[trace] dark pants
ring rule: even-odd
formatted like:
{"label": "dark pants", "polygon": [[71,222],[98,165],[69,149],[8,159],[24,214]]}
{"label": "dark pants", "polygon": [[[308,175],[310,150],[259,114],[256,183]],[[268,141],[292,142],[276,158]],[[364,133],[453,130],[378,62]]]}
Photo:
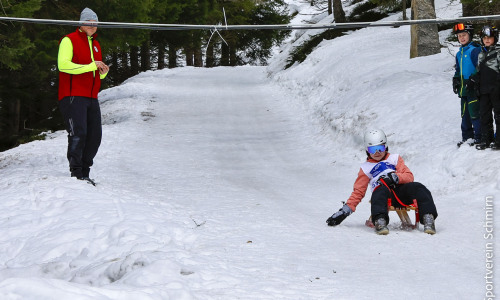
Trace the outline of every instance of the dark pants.
{"label": "dark pants", "polygon": [[495,88],[491,93],[485,94],[481,94],[480,99],[480,109],[481,129],[482,133],[481,137],[481,141],[485,143],[490,143],[494,141],[493,117],[492,110],[494,114],[494,118],[496,126],[496,130],[497,136],[495,142],[500,144],[500,138],[499,134],[500,124],[500,88]]}
{"label": "dark pants", "polygon": [[[436,219],[438,215],[431,193],[423,184],[416,182],[411,182],[407,184],[397,185],[394,191],[400,200],[406,205],[413,204],[413,200],[416,199],[418,207],[419,213],[422,216],[426,214],[432,214]],[[403,207],[397,200],[389,189],[385,185],[381,185],[373,191],[371,199],[371,210],[372,220],[374,221],[380,218],[384,218],[389,224],[388,203],[388,199],[391,198],[392,207]],[[423,221],[421,217],[420,224]]]}
{"label": "dark pants", "polygon": [[71,176],[79,178],[89,176],[90,168],[93,164],[93,160],[97,152],[101,142],[102,134],[100,106],[98,100],[85,97],[72,96],[63,98],[59,103],[62,114],[66,124],[66,129],[68,133],[68,143],[67,156],[71,172]]}
{"label": "dark pants", "polygon": [[461,97],[461,115],[462,119],[461,126],[462,136],[462,140],[465,141],[470,138],[477,140],[481,140],[481,131],[479,111],[479,100],[475,97],[463,96],[465,97]]}

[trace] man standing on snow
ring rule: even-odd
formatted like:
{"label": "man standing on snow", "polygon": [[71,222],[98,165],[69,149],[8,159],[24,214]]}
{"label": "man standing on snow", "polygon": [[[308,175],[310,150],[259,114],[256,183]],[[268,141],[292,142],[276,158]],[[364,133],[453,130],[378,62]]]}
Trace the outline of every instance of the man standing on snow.
{"label": "man standing on snow", "polygon": [[[96,23],[85,23],[74,32],[67,35],[60,40],[58,58],[59,80],[59,93],[58,97],[61,111],[66,124],[66,128],[68,132],[68,143],[67,156],[70,168],[71,176],[81,180],[86,180],[93,183],[89,176],[90,169],[101,142],[102,132],[100,107],[97,99],[101,84],[101,79],[105,78],[109,70],[108,66],[102,62],[102,55],[100,44],[95,40],[97,28]],[[98,18],[95,12],[86,7],[81,13],[80,21],[98,22]]]}
{"label": "man standing on snow", "polygon": [[458,23],[454,27],[454,31],[461,46],[456,55],[456,71],[453,80],[453,87],[454,93],[458,95],[461,99],[461,113],[462,121],[461,126],[462,136],[462,140],[457,144],[459,147],[469,139],[474,139],[469,143],[471,146],[475,144],[480,144],[481,140],[481,133],[479,113],[479,103],[478,98],[469,80],[470,76],[475,72],[478,60],[478,56],[481,50],[479,45],[472,41],[474,30],[471,24]]}

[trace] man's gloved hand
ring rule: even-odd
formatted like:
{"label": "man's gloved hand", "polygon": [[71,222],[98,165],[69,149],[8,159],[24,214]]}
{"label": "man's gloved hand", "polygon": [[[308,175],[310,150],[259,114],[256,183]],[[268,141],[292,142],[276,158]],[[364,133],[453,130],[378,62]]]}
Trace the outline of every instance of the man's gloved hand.
{"label": "man's gloved hand", "polygon": [[459,77],[453,77],[453,90],[455,94],[458,94],[460,90],[461,86],[461,82]]}
{"label": "man's gloved hand", "polygon": [[390,172],[390,173],[382,175],[379,179],[379,180],[383,180],[389,187],[394,188],[395,188],[398,183],[399,183],[399,179],[395,172]]}
{"label": "man's gloved hand", "polygon": [[337,212],[327,219],[326,222],[328,225],[329,226],[334,226],[338,225],[348,216],[353,212],[350,207],[345,204],[344,204],[342,208]]}

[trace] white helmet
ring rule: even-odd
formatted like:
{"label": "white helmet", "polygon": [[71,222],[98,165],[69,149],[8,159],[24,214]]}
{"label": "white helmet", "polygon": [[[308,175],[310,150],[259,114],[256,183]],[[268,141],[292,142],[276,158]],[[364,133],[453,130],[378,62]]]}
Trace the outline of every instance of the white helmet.
{"label": "white helmet", "polygon": [[366,132],[364,136],[365,147],[374,146],[384,144],[386,144],[387,140],[385,133],[382,130],[378,129],[371,129]]}

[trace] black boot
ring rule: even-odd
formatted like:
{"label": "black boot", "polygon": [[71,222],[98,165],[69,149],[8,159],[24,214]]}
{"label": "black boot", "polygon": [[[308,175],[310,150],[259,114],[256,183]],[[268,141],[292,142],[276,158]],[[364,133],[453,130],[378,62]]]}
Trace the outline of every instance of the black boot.
{"label": "black boot", "polygon": [[82,169],[80,168],[70,168],[71,176],[72,177],[76,177],[77,179],[81,179],[83,178]]}
{"label": "black boot", "polygon": [[94,186],[96,186],[96,182],[92,179],[88,177],[83,177],[78,179],[81,179],[79,180],[87,181],[87,183],[92,184]]}
{"label": "black boot", "polygon": [[500,150],[500,143],[498,142],[492,142],[490,146],[492,150]]}
{"label": "black boot", "polygon": [[82,170],[82,176],[85,177],[89,177],[90,169],[89,167],[83,167]]}
{"label": "black boot", "polygon": [[466,144],[470,146],[474,146],[475,143],[476,145],[476,141],[478,145],[481,142],[478,140],[466,139],[468,140],[463,140],[457,143],[457,147],[461,147],[462,145]]}
{"label": "black boot", "polygon": [[476,148],[478,150],[485,150],[485,149],[490,147],[491,142],[482,142],[478,144],[477,143]]}

